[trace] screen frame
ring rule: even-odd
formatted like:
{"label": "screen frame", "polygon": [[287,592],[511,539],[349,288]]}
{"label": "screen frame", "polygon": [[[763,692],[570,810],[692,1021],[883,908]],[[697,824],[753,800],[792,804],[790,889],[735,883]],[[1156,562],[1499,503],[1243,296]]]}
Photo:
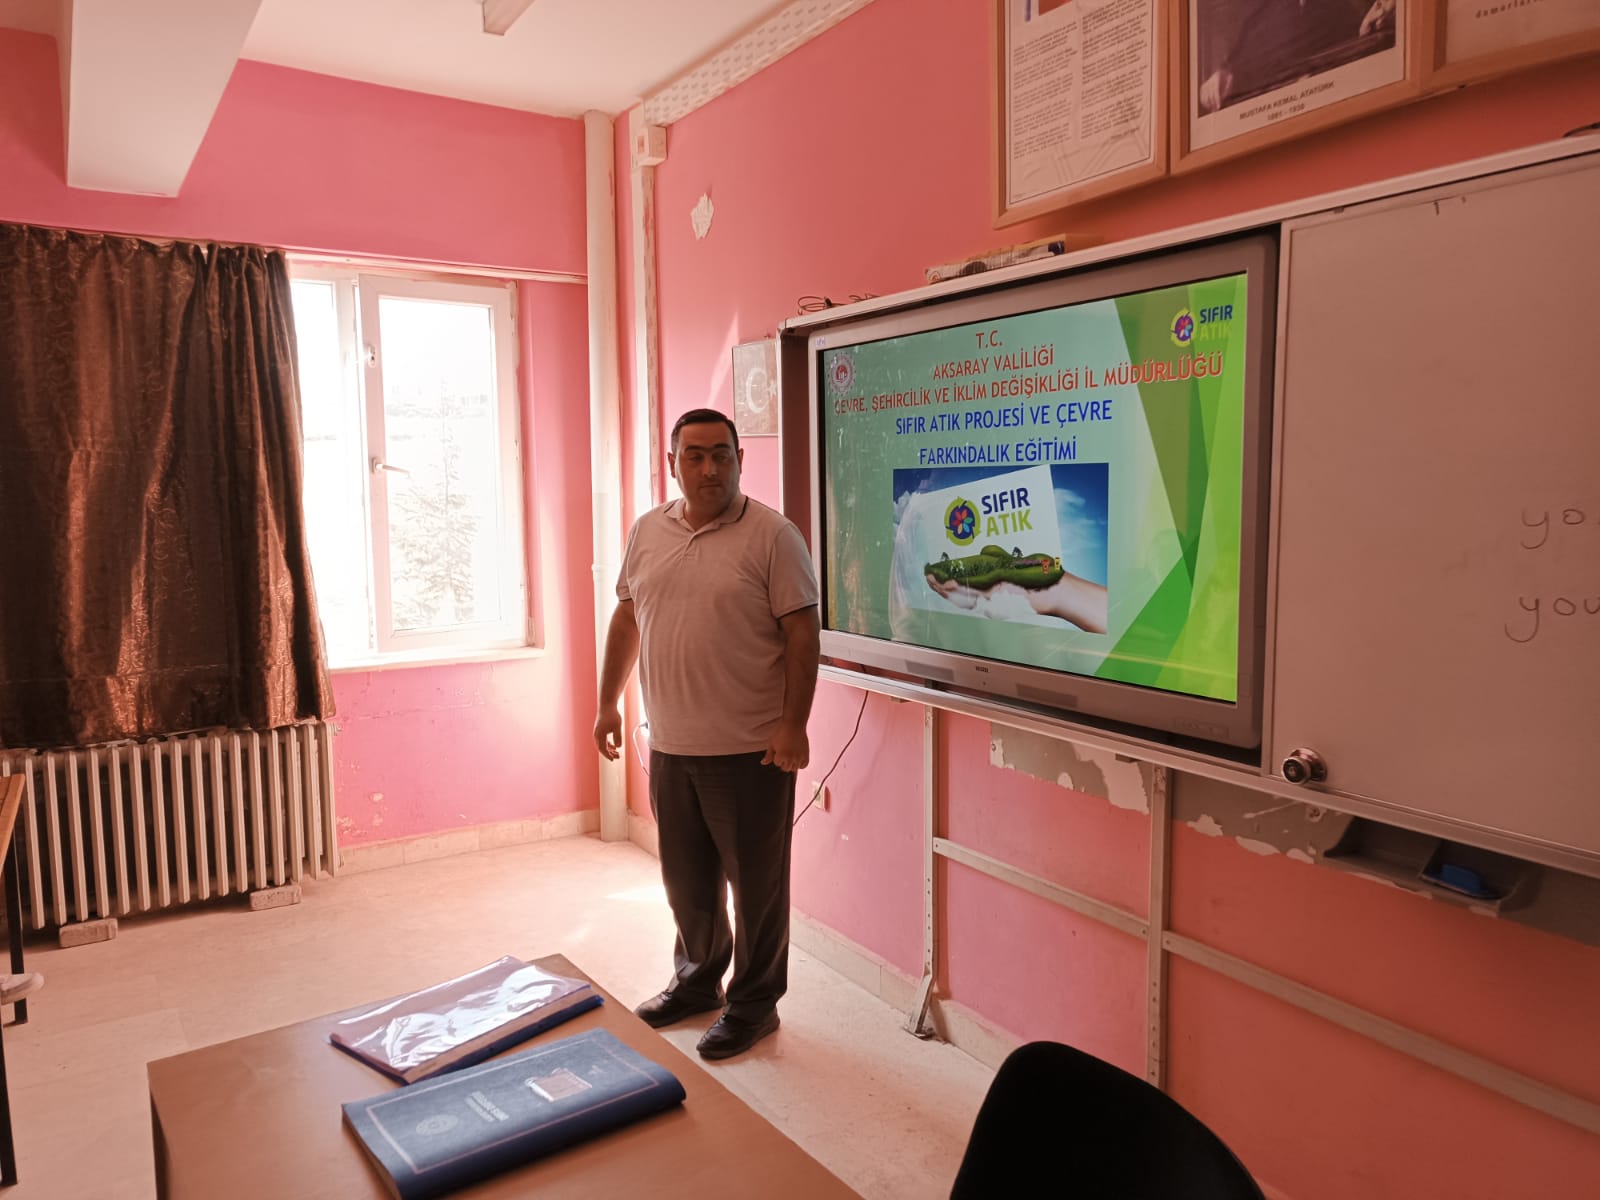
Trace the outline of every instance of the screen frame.
{"label": "screen frame", "polygon": [[[812,326],[806,333],[809,420],[811,551],[821,590],[821,653],[836,663],[904,675],[935,686],[1020,704],[1072,720],[1118,724],[1201,744],[1248,749],[1261,746],[1266,631],[1274,369],[1276,349],[1279,244],[1276,230],[1257,230],[1241,235],[1097,263],[943,297],[924,297],[899,306]],[[1247,301],[1243,410],[1237,699],[1227,702],[827,628],[829,590],[827,526],[823,508],[827,476],[827,394],[820,363],[824,351],[965,324],[1106,299],[1229,275],[1244,275]]]}

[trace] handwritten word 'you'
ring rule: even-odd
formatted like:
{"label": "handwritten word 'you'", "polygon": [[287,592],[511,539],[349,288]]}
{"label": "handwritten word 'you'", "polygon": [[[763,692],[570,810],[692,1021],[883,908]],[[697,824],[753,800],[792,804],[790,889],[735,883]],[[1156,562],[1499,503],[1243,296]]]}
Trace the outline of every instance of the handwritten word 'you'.
{"label": "handwritten word 'you'", "polygon": [[[1518,627],[1515,631],[1509,623],[1504,626],[1505,637],[1517,644],[1527,644],[1539,636],[1546,611],[1558,618],[1571,618],[1579,615],[1600,616],[1600,594],[1575,598],[1565,595],[1558,595],[1549,600],[1547,610],[1544,596],[1519,596],[1517,604],[1525,615],[1517,619]],[[1520,544],[1525,551],[1537,551],[1549,544],[1553,531],[1559,527],[1600,526],[1600,519],[1592,518],[1583,508],[1567,507],[1554,514],[1547,509],[1534,518],[1525,509],[1522,515],[1523,533]]]}

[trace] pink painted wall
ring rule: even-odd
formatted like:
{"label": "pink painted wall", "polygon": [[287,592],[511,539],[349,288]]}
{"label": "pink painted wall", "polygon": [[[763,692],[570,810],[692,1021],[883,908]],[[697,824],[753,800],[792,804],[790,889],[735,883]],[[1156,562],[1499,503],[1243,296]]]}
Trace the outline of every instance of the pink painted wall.
{"label": "pink painted wall", "polygon": [[584,274],[583,133],[579,122],[435,97],[248,61],[238,63],[178,198],[121,195],[66,188],[60,92],[54,39],[0,28],[0,220],[195,239],[220,239],[407,259],[471,263]]}
{"label": "pink painted wall", "polygon": [[[1183,962],[1173,964],[1170,1091],[1182,1102],[1203,1113],[1256,1171],[1297,1198],[1323,1195],[1533,1197],[1580,1194],[1579,1180],[1600,1180],[1600,1140]],[[1176,931],[1593,1102],[1600,1102],[1600,1041],[1594,1030],[1594,997],[1600,993],[1600,951],[1566,939],[1504,923],[1365,879],[1245,852],[1236,845],[1180,826],[1174,835],[1171,924]],[[1263,1114],[1293,1095],[1295,1123],[1265,1120]]]}
{"label": "pink painted wall", "polygon": [[[798,805],[802,807],[835,762],[839,763],[826,784],[832,796],[828,812],[814,806],[798,820],[793,849],[793,904],[830,928],[838,929],[903,972],[921,974],[923,916],[923,804],[920,787],[906,785],[920,780],[923,715],[920,707],[868,695],[854,689],[822,683],[810,724],[811,765],[800,774]],[[860,880],[875,880],[871,906],[861,907]],[[845,751],[860,714],[859,733]]]}
{"label": "pink painted wall", "polygon": [[1492,1093],[1179,959],[1170,966],[1169,1092],[1208,1122],[1252,1170],[1292,1200],[1419,1200],[1535,1200],[1592,1195],[1600,1170],[1600,1138]]}
{"label": "pink painted wall", "polygon": [[[48,37],[0,30],[0,220],[161,236],[237,240],[401,259],[584,273],[583,131],[580,123],[372,86],[247,61],[237,67],[179,198],[168,199],[90,192],[66,188],[55,42]],[[588,566],[590,562],[586,302],[582,285],[523,283],[518,298],[529,562],[536,565],[532,597],[546,634],[542,657],[500,663],[337,674],[336,786],[345,847],[503,820],[524,820],[598,806],[596,777],[587,735],[594,703],[594,648]]]}
{"label": "pink painted wall", "polygon": [[[1020,1037],[1065,1041],[1142,1075],[1146,1040],[1142,1022],[1127,1019],[1144,1006],[1145,947],[1141,941],[956,863],[945,868],[949,915],[944,937],[945,975],[952,995],[979,1009],[985,1018]],[[953,841],[1046,880],[1142,916],[1148,909],[1149,821],[1147,815],[1114,806],[1020,772],[991,766],[990,726],[975,719],[951,717],[942,749],[948,803],[942,826]]]}
{"label": "pink painted wall", "polygon": [[[803,294],[887,293],[920,285],[925,266],[1063,230],[1121,239],[1558,137],[1600,112],[1600,61],[1575,62],[1449,94],[1245,159],[997,232],[988,221],[988,6],[961,0],[880,0],[672,127],[657,190],[663,425],[701,403],[730,411],[729,348],[772,331]],[[1477,1198],[1574,1194],[1575,1181],[1600,1178],[1600,1140],[1179,961],[1172,967],[1171,1090],[1225,1134],[1264,1178],[1294,1200],[1413,1195]],[[1178,929],[1540,1079],[1600,1100],[1600,1047],[1591,1030],[1600,951],[1178,829],[1171,906]],[[1141,944],[953,864],[942,871],[950,905],[943,968],[953,998],[1014,1035],[1070,1039],[1128,1068],[1143,1066],[1145,957]],[[921,711],[875,698],[832,780],[832,811],[807,813],[796,830],[794,895],[800,909],[910,976],[921,971]],[[1149,819],[989,764],[986,726],[952,719],[939,751],[948,779],[950,835],[1059,883],[1142,913],[1146,904]],[[825,683],[811,728],[814,780],[849,738],[861,693]],[[779,488],[772,444],[750,444],[745,489],[772,502]],[[688,213],[703,193],[717,208],[709,236],[695,239]]]}

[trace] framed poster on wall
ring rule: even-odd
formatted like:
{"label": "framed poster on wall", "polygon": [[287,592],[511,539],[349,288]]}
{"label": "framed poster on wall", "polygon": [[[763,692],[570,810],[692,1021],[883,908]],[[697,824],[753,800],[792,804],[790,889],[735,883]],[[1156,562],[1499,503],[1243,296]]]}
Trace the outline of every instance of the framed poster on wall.
{"label": "framed poster on wall", "polygon": [[1423,6],[1427,13],[1423,28],[1425,48],[1424,86],[1430,90],[1461,85],[1527,67],[1600,51],[1600,0],[1444,0]]}
{"label": "framed poster on wall", "polygon": [[995,153],[993,210],[995,226],[1003,226],[1160,177],[1167,171],[1168,6],[1159,0],[993,0],[994,59],[993,132]]}
{"label": "framed poster on wall", "polygon": [[1180,86],[1174,103],[1178,170],[1190,169],[1360,117],[1418,95],[1418,0],[1184,0],[1178,49]]}

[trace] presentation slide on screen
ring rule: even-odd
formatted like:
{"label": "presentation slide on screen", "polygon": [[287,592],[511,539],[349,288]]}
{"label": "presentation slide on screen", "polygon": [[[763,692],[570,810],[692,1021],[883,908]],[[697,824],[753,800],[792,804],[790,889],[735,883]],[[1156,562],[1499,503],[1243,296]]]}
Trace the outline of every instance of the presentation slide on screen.
{"label": "presentation slide on screen", "polygon": [[826,625],[830,629],[1225,701],[1236,700],[1243,461],[1246,277],[1240,275],[822,350]]}

